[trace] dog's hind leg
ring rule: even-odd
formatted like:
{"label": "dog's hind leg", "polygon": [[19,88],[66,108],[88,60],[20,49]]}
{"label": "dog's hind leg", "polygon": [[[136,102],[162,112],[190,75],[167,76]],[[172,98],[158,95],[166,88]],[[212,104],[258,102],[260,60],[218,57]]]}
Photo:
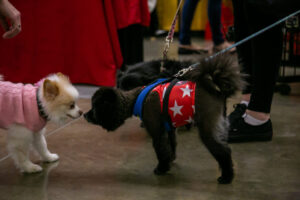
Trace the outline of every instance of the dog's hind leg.
{"label": "dog's hind leg", "polygon": [[31,145],[33,141],[33,134],[31,131],[24,127],[19,125],[13,125],[13,126],[9,128],[7,138],[7,147],[9,152],[11,156],[15,162],[16,166],[23,172],[29,173],[33,173],[42,171],[42,169],[40,166],[33,163],[29,160],[29,152]]}
{"label": "dog's hind leg", "polygon": [[44,135],[45,133],[45,128],[43,128],[40,132],[34,133],[34,138],[33,143],[34,147],[41,157],[43,161],[48,162],[53,162],[59,159],[59,156],[56,154],[54,154],[50,153],[47,147],[47,143]]}
{"label": "dog's hind leg", "polygon": [[222,171],[222,175],[218,179],[219,183],[223,184],[230,183],[232,180],[234,175],[233,172],[233,167],[231,155],[231,150],[227,143],[227,124],[223,116],[223,100],[214,97],[210,95],[205,92],[200,90],[201,91],[196,92],[195,107],[196,111],[195,116],[195,123],[199,130],[199,134],[201,139],[207,148],[217,161]]}
{"label": "dog's hind leg", "polygon": [[[143,116],[143,120],[145,127],[152,138],[153,146],[155,150],[157,158],[159,162],[157,166],[154,171],[155,174],[160,175],[164,174],[170,170],[170,164],[174,159],[174,152],[173,148],[176,146],[174,142],[170,142],[175,140],[175,136],[171,141],[168,134],[165,130],[163,122],[163,118],[161,114],[161,110],[158,93],[150,93],[147,98],[144,107],[143,111],[144,115]],[[169,134],[174,134],[173,132]]]}

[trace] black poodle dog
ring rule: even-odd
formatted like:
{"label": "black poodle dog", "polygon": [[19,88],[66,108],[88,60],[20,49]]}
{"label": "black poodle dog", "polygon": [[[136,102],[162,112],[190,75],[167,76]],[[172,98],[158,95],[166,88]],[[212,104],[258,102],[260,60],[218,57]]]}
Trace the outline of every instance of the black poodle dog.
{"label": "black poodle dog", "polygon": [[[221,171],[221,177],[218,178],[219,183],[225,184],[232,181],[234,174],[230,148],[227,143],[227,121],[223,115],[224,107],[224,99],[233,95],[242,88],[243,83],[238,68],[228,56],[220,56],[212,60],[200,62],[199,66],[185,74],[177,85],[187,81],[195,84],[194,91],[194,107],[193,115],[194,123],[198,128],[200,138],[209,151],[219,164]],[[137,99],[144,87],[138,87],[128,91],[107,87],[101,87],[92,97],[92,109],[83,116],[88,122],[99,125],[109,131],[114,131],[123,124],[125,120],[133,115],[133,110]],[[142,109],[142,120],[147,131],[153,139],[153,145],[158,160],[158,164],[154,171],[156,175],[164,174],[170,169],[171,163],[176,157],[176,145],[175,126],[168,130],[165,125],[166,119],[161,104],[161,97],[154,88],[145,98]],[[184,95],[180,94],[179,96],[188,96],[188,92]],[[171,98],[168,102],[174,101]],[[180,110],[176,112],[180,114]]]}

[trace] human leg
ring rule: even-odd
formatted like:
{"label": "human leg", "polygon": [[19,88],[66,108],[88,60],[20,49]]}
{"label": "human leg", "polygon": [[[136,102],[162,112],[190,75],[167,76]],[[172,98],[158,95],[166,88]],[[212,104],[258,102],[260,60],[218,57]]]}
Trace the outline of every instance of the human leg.
{"label": "human leg", "polygon": [[208,3],[208,17],[211,29],[213,42],[215,46],[218,45],[222,44],[224,41],[223,32],[222,34],[221,27],[221,9],[222,1],[220,0],[209,0]]}
{"label": "human leg", "polygon": [[180,25],[179,40],[180,44],[185,45],[190,45],[191,43],[191,33],[190,29],[196,7],[199,1],[200,0],[185,0],[182,10],[181,21]]}
{"label": "human leg", "polygon": [[196,54],[207,53],[208,51],[198,46],[191,43],[191,30],[190,30],[195,11],[199,0],[186,0],[184,3],[182,11],[180,27],[179,34],[179,46],[178,53],[181,54],[190,54],[194,53]]}
{"label": "human leg", "polygon": [[[235,121],[231,121],[231,128],[229,132],[229,142],[238,142],[254,140],[254,141],[263,140],[263,141],[272,139],[272,124],[270,120],[270,113],[273,94],[281,58],[282,46],[282,35],[281,26],[278,26],[271,29],[251,40],[251,57],[252,61],[251,66],[251,86],[246,91],[248,95],[249,103],[244,117],[239,118]],[[274,15],[266,14],[257,10],[258,6],[247,2],[245,5],[245,12],[247,16],[250,33],[253,33],[275,22],[278,18]]]}
{"label": "human leg", "polygon": [[[235,110],[231,113],[230,113],[228,117],[230,124],[232,124],[239,119],[240,119],[245,112],[247,107],[250,100],[251,93],[252,87],[252,53],[251,49],[252,47],[249,41],[241,45],[237,46],[237,52],[238,62],[240,67],[241,73],[247,75],[244,77],[246,84],[242,92],[242,100],[240,104],[235,105]],[[248,20],[247,14],[248,10],[246,8],[246,0],[233,0],[234,21],[235,43],[245,38],[251,34],[250,30],[248,26]]]}
{"label": "human leg", "polygon": [[[220,0],[209,0],[208,3],[208,17],[212,34],[212,38],[214,46],[213,50],[215,51],[219,51],[227,48],[232,45],[227,41],[225,40],[222,31],[221,17],[222,1]],[[235,52],[237,48],[233,48],[229,51],[231,52]]]}

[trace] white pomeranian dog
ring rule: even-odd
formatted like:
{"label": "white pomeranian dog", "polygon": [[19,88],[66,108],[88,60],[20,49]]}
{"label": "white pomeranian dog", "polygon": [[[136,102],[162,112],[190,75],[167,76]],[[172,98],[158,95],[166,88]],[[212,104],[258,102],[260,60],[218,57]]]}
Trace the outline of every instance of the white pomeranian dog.
{"label": "white pomeranian dog", "polygon": [[[31,162],[29,158],[29,152],[32,145],[44,162],[53,162],[59,159],[59,155],[51,153],[48,149],[44,134],[45,132],[45,126],[48,121],[53,121],[60,124],[64,122],[69,117],[74,119],[81,116],[82,112],[76,104],[79,95],[77,90],[71,83],[68,77],[60,73],[56,73],[48,76],[34,85],[17,83],[17,84],[5,81],[0,81],[0,128],[7,129],[7,144],[8,150],[16,165],[22,172],[31,173],[42,171],[42,167]],[[2,79],[1,74],[0,79]]]}

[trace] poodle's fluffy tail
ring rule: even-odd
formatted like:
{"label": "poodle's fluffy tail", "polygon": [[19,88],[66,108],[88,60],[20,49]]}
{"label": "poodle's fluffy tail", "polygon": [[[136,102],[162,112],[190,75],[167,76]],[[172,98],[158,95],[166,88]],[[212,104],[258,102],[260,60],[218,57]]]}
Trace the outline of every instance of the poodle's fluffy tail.
{"label": "poodle's fluffy tail", "polygon": [[234,95],[238,91],[242,89],[244,85],[237,63],[233,61],[232,57],[228,55],[220,55],[213,59],[207,60],[209,61],[202,60],[199,65],[194,69],[188,72],[184,76],[184,78],[192,81],[197,82],[203,86],[208,92],[215,93],[220,93],[226,97],[230,97]]}

